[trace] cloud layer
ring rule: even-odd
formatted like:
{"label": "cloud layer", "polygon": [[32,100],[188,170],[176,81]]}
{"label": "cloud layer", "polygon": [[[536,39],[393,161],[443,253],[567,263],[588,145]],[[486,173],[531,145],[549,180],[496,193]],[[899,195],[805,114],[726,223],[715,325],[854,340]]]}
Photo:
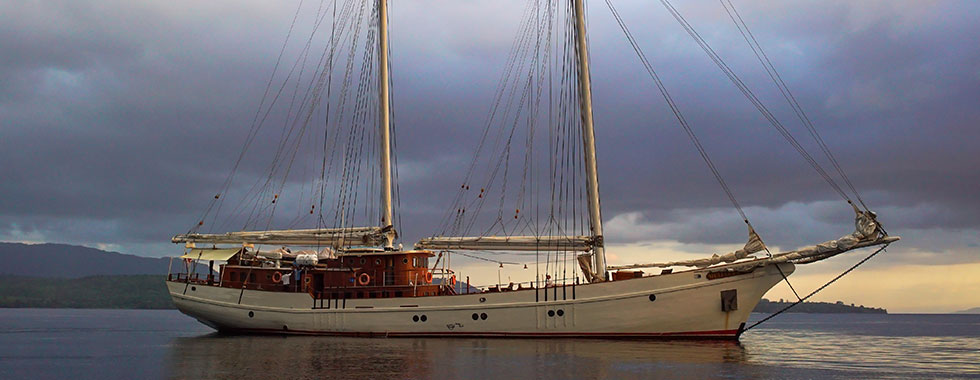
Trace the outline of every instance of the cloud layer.
{"label": "cloud layer", "polygon": [[[0,239],[62,242],[114,247],[127,252],[155,256],[170,252],[169,237],[194,225],[237,157],[298,2],[230,1],[119,1],[79,2],[4,2],[0,9]],[[980,95],[980,27],[973,18],[980,5],[972,2],[814,2],[737,2],[740,11],[863,194],[892,233],[906,236],[893,257],[896,263],[978,263],[980,189],[980,112],[975,104]],[[525,5],[518,1],[438,1],[397,1],[391,12],[394,95],[401,176],[403,235],[407,244],[433,230],[464,174]],[[655,90],[602,2],[592,2],[589,15],[596,126],[604,210],[610,244],[666,244],[688,248],[740,243],[745,229]],[[849,209],[766,123],[657,3],[623,0],[615,2],[760,232],[771,245],[787,248],[838,237],[851,229]],[[816,151],[717,1],[676,4],[681,12],[806,145]],[[261,176],[267,161],[254,160],[243,168],[245,182]],[[306,2],[296,31],[307,30],[318,3]],[[278,132],[268,130],[259,138],[274,142]]]}

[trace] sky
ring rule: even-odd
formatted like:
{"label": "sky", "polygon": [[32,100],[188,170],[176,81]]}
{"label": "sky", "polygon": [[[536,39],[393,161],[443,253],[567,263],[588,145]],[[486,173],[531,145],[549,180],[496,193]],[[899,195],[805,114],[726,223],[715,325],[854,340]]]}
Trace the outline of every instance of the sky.
{"label": "sky", "polygon": [[[287,64],[295,59],[315,18],[319,1],[71,1],[0,2],[0,241],[73,243],[143,256],[174,255],[181,250],[168,240],[195,225],[237,160],[283,46]],[[734,1],[735,5],[864,198],[889,232],[903,239],[813,299],[882,306],[894,312],[948,312],[980,306],[980,106],[979,2],[969,1]],[[608,261],[613,264],[693,258],[738,248],[745,240],[744,226],[671,114],[603,2],[590,1],[588,20],[597,150]],[[399,169],[401,240],[406,246],[435,230],[467,169],[524,12],[524,0],[402,0],[390,5],[393,98]],[[769,247],[784,250],[835,238],[853,231],[851,210],[745,100],[658,1],[613,1]],[[823,159],[717,1],[677,1],[675,6],[814,156]],[[799,291],[815,289],[869,252],[858,252],[798,268],[790,280]],[[244,178],[260,177],[282,128],[276,111],[240,170]],[[497,264],[457,257],[454,266],[485,283],[496,282]],[[517,264],[500,270],[501,278],[524,281],[534,276]],[[787,285],[779,284],[766,297],[793,299]]]}

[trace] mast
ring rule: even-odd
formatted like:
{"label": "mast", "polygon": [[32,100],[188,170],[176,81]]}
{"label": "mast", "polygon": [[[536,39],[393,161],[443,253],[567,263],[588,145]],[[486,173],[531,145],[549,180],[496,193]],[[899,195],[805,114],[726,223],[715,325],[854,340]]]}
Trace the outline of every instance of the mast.
{"label": "mast", "polygon": [[393,249],[393,243],[395,236],[395,231],[393,227],[391,162],[390,127],[389,64],[388,37],[388,19],[387,0],[378,0],[379,56],[379,79],[380,131],[379,138],[380,142],[381,202],[381,227],[385,230],[384,245],[385,249]]}
{"label": "mast", "polygon": [[606,269],[600,207],[592,109],[591,86],[584,5],[584,0],[573,0],[576,29],[576,37],[577,46],[576,53],[579,65],[579,95],[582,125],[585,164],[590,217],[592,233],[595,238],[594,255],[595,273],[604,280],[606,279]]}

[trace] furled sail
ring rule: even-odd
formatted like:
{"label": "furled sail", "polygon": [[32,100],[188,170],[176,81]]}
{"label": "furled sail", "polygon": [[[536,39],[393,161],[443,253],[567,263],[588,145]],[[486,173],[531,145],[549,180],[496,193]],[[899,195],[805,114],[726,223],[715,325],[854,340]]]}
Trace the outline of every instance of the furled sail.
{"label": "furled sail", "polygon": [[[895,236],[888,236],[877,222],[875,213],[868,211],[860,211],[855,206],[855,231],[838,239],[800,248],[796,250],[779,253],[766,258],[766,262],[790,262],[796,264],[810,263],[826,259],[851,250],[875,245],[888,244],[901,239]],[[683,261],[615,266],[610,266],[609,269],[627,269],[659,267],[663,268],[676,266],[697,267],[706,267],[722,263],[731,263],[744,258],[748,258],[750,254],[764,250],[765,246],[750,225],[749,232],[750,237],[743,249],[723,255],[717,255],[707,258]],[[754,265],[759,265],[758,260],[745,262]]]}
{"label": "furled sail", "polygon": [[172,238],[172,243],[241,244],[245,243],[258,244],[292,245],[323,245],[339,247],[357,245],[379,245],[384,243],[386,229],[378,227],[353,227],[349,228],[311,229],[252,231],[245,231],[216,234],[191,233],[177,235]]}
{"label": "furled sail", "polygon": [[591,254],[581,254],[576,257],[583,274],[585,275],[586,279],[589,283],[605,281],[599,274],[594,271],[592,266],[593,258],[594,254],[590,253]]}
{"label": "furled sail", "polygon": [[899,240],[900,237],[888,236],[876,220],[876,213],[869,211],[861,211],[855,208],[856,215],[855,222],[855,232],[845,235],[835,240],[830,240],[819,244],[803,247],[793,251],[785,252],[774,255],[772,260],[776,262],[791,262],[797,264],[811,263],[829,258],[853,249],[882,244],[887,244]]}
{"label": "furled sail", "polygon": [[476,250],[499,251],[574,251],[587,252],[592,250],[595,245],[596,238],[589,236],[488,236],[484,237],[434,237],[422,239],[414,245],[418,249],[443,250]]}
{"label": "furled sail", "polygon": [[710,257],[706,258],[691,260],[657,263],[611,266],[607,267],[612,270],[657,267],[663,268],[676,266],[699,267],[705,267],[722,263],[729,263],[749,257],[752,254],[766,249],[765,245],[750,224],[748,227],[749,237],[747,242],[742,249],[721,255],[715,254]]}

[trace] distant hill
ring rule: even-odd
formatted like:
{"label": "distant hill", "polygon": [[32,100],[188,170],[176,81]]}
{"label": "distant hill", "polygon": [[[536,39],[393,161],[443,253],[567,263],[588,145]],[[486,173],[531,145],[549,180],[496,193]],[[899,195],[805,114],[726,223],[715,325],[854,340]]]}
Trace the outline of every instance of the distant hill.
{"label": "distant hill", "polygon": [[[817,302],[805,302],[790,309],[785,312],[802,313],[858,313],[887,314],[887,310],[882,308],[866,307],[862,305],[858,306],[844,304],[841,300],[835,303]],[[794,302],[784,301],[773,301],[763,298],[753,311],[761,313],[775,313],[792,304]]]}
{"label": "distant hill", "polygon": [[975,307],[977,308],[973,308],[965,310],[954,312],[957,314],[980,314],[980,307]]}
{"label": "distant hill", "polygon": [[108,308],[131,309],[169,309],[174,307],[164,282],[165,275],[129,275],[127,276],[97,276],[73,279],[36,278],[19,276],[0,276],[0,308]]}
{"label": "distant hill", "polygon": [[[77,278],[100,275],[131,275],[146,274],[167,275],[169,258],[151,258],[106,251],[88,247],[60,244],[36,244],[0,243],[0,259],[5,264],[0,266],[0,275],[8,275],[28,277]],[[175,260],[174,271],[179,263]],[[180,253],[177,248],[174,253]],[[207,270],[205,265],[202,270]]]}

